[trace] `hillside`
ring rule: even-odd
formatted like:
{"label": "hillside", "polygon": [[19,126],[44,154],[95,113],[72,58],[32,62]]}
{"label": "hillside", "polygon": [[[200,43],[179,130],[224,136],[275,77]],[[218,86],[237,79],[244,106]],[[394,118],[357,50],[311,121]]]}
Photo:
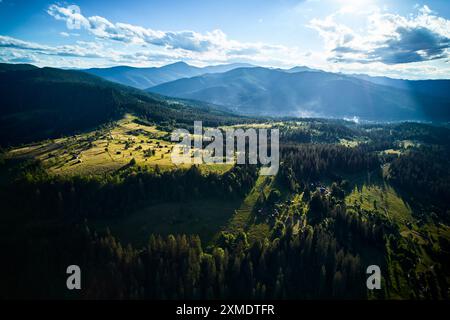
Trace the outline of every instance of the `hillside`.
{"label": "hillside", "polygon": [[1,64],[0,69],[0,94],[2,98],[0,113],[0,145],[4,146],[56,137],[85,130],[110,121],[119,119],[127,112],[135,114],[151,122],[156,123],[175,121],[191,125],[194,120],[202,120],[210,124],[222,124],[233,120],[233,116],[204,103],[190,102],[149,94],[142,91],[107,81],[95,76],[79,71],[70,71],[52,68],[38,68],[27,65],[15,65]]}
{"label": "hillside", "polygon": [[[226,106],[239,113],[278,116],[358,117],[365,120],[395,121],[400,120],[450,120],[450,98],[446,95],[436,95],[436,90],[427,89],[432,88],[435,82],[422,82],[420,91],[414,86],[410,88],[401,88],[383,85],[346,75],[312,71],[306,71],[290,73],[283,70],[277,70],[262,68],[240,68],[224,73],[203,75],[187,79],[181,79],[149,88],[148,91],[171,96],[200,100]],[[444,80],[441,85],[448,86],[450,81]]]}

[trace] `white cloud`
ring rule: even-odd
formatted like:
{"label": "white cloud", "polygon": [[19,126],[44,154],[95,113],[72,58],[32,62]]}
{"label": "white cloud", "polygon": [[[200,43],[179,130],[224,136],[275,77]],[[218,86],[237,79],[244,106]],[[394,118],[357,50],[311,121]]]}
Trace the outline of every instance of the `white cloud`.
{"label": "white cloud", "polygon": [[[54,63],[53,66],[67,66],[63,64],[68,62],[67,58],[85,58],[96,60],[104,64],[104,61],[131,64],[143,61],[147,62],[164,61],[171,61],[184,58],[176,53],[167,53],[144,51],[137,51],[129,52],[116,50],[110,47],[107,47],[98,42],[78,41],[71,45],[54,46],[44,45],[33,42],[25,41],[7,36],[0,36],[0,48],[2,48],[2,54],[0,57],[0,61],[7,62],[21,62],[34,63],[38,65],[44,65],[42,61],[56,61],[45,57],[54,57],[65,58],[58,60],[61,64]],[[90,65],[85,59],[85,65]]]}
{"label": "white cloud", "polygon": [[181,49],[196,52],[203,52],[226,47],[232,44],[221,30],[215,30],[203,34],[192,31],[160,31],[124,23],[113,23],[103,17],[97,16],[86,17],[82,15],[80,8],[75,5],[62,7],[55,4],[50,6],[47,12],[56,19],[65,21],[68,29],[84,29],[93,35],[99,38],[113,40],[126,43],[141,44],[160,46],[172,49]]}
{"label": "white cloud", "polygon": [[[298,48],[290,48],[285,46],[260,43],[245,43],[230,39],[224,32],[218,29],[203,33],[188,30],[176,31],[161,31],[121,22],[112,22],[102,16],[84,16],[78,6],[74,5],[65,7],[55,4],[48,8],[47,13],[58,20],[64,21],[69,30],[84,30],[96,37],[98,41],[106,41],[112,44],[119,44],[126,45],[128,52],[140,47],[155,54],[172,55],[184,60],[193,62],[199,65],[235,61],[244,61],[265,64],[274,63],[278,66],[302,63],[303,55]],[[140,53],[139,58],[144,59],[149,55]],[[148,60],[131,61],[131,63],[144,62]]]}
{"label": "white cloud", "polygon": [[365,64],[379,62],[389,65],[435,60],[447,58],[450,53],[450,21],[438,16],[427,6],[419,7],[417,15],[408,17],[401,16],[397,14],[387,13],[376,10],[367,15],[368,27],[362,32],[357,32],[344,24],[336,21],[337,16],[349,13],[344,10],[331,15],[323,19],[311,19],[309,26],[317,31],[324,40],[328,55],[328,59],[333,62],[348,63],[356,62]]}
{"label": "white cloud", "polygon": [[103,58],[109,56],[101,53],[103,48],[100,44],[93,42],[77,42],[77,44],[71,45],[51,46],[39,44],[38,43],[25,41],[11,37],[7,36],[0,36],[0,48],[6,48],[20,50],[31,51],[36,54],[49,55],[72,57],[99,58]]}

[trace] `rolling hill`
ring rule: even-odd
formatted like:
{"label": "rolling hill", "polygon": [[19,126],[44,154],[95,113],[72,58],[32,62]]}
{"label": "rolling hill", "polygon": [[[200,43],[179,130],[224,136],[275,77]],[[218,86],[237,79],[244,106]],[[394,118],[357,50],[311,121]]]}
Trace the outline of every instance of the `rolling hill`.
{"label": "rolling hill", "polygon": [[169,123],[177,122],[192,125],[194,120],[203,120],[205,124],[215,125],[239,119],[224,111],[219,110],[207,103],[168,98],[107,81],[84,72],[63,70],[52,68],[39,68],[29,65],[22,65],[0,64],[0,94],[2,101],[0,108],[0,146],[5,146],[51,138],[86,130],[107,122],[119,119],[126,113],[132,113],[153,123]]}
{"label": "rolling hill", "polygon": [[[449,88],[450,80],[444,80],[440,82],[430,81],[424,81],[417,85],[405,88],[381,84],[347,75],[313,71],[288,72],[282,70],[259,68],[239,68],[223,73],[207,74],[186,79],[181,79],[149,88],[147,91],[176,97],[194,99],[226,106],[241,114],[252,114],[274,116],[306,116],[350,118],[356,117],[366,120],[388,121],[407,120],[441,120],[445,121],[450,119],[450,97],[447,90],[440,94],[436,94],[442,87]],[[436,84],[440,87],[433,89]]]}
{"label": "rolling hill", "polygon": [[186,78],[200,75],[208,73],[217,73],[229,71],[236,68],[243,67],[251,67],[251,65],[239,63],[210,66],[201,68],[189,65],[183,62],[178,62],[160,67],[142,68],[138,68],[126,66],[120,66],[108,68],[94,68],[85,70],[81,70],[103,78],[107,80],[130,86],[141,89],[143,89],[163,83],[183,78]]}

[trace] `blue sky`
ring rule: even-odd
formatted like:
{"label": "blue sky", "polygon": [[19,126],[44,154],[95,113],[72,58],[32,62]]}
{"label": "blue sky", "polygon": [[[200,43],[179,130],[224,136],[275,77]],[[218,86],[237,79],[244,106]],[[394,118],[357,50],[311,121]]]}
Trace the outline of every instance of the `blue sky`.
{"label": "blue sky", "polygon": [[413,1],[405,0],[390,1],[376,0],[270,0],[215,1],[211,0],[156,1],[142,0],[76,1],[72,2],[52,1],[0,0],[0,61],[16,63],[25,62],[43,66],[78,68],[120,65],[147,66],[158,66],[181,60],[197,66],[235,62],[246,62],[264,66],[284,68],[301,65],[337,72],[365,73],[415,79],[426,78],[450,78],[450,6],[446,0]]}

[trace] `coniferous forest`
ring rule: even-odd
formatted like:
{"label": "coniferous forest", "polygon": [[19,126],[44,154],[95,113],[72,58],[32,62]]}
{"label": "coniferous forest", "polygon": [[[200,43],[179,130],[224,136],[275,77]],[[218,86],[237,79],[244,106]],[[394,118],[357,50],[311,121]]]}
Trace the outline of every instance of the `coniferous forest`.
{"label": "coniferous forest", "polygon": [[[450,227],[448,197],[450,171],[448,163],[450,129],[446,126],[414,123],[384,124],[358,124],[342,120],[300,119],[272,122],[245,118],[244,128],[262,125],[280,128],[280,167],[276,176],[260,176],[260,165],[208,165],[174,166],[166,161],[171,146],[166,134],[176,123],[154,121],[138,112],[70,135],[59,135],[35,142],[3,144],[1,156],[0,198],[2,205],[0,239],[2,246],[1,273],[10,275],[2,282],[2,298],[131,299],[449,299]],[[83,270],[82,290],[66,290],[66,267],[75,264]],[[382,276],[380,289],[370,290],[366,287],[367,269],[371,265],[380,266]],[[243,122],[220,114],[217,119],[227,125]],[[109,156],[100,159],[96,154]]]}

